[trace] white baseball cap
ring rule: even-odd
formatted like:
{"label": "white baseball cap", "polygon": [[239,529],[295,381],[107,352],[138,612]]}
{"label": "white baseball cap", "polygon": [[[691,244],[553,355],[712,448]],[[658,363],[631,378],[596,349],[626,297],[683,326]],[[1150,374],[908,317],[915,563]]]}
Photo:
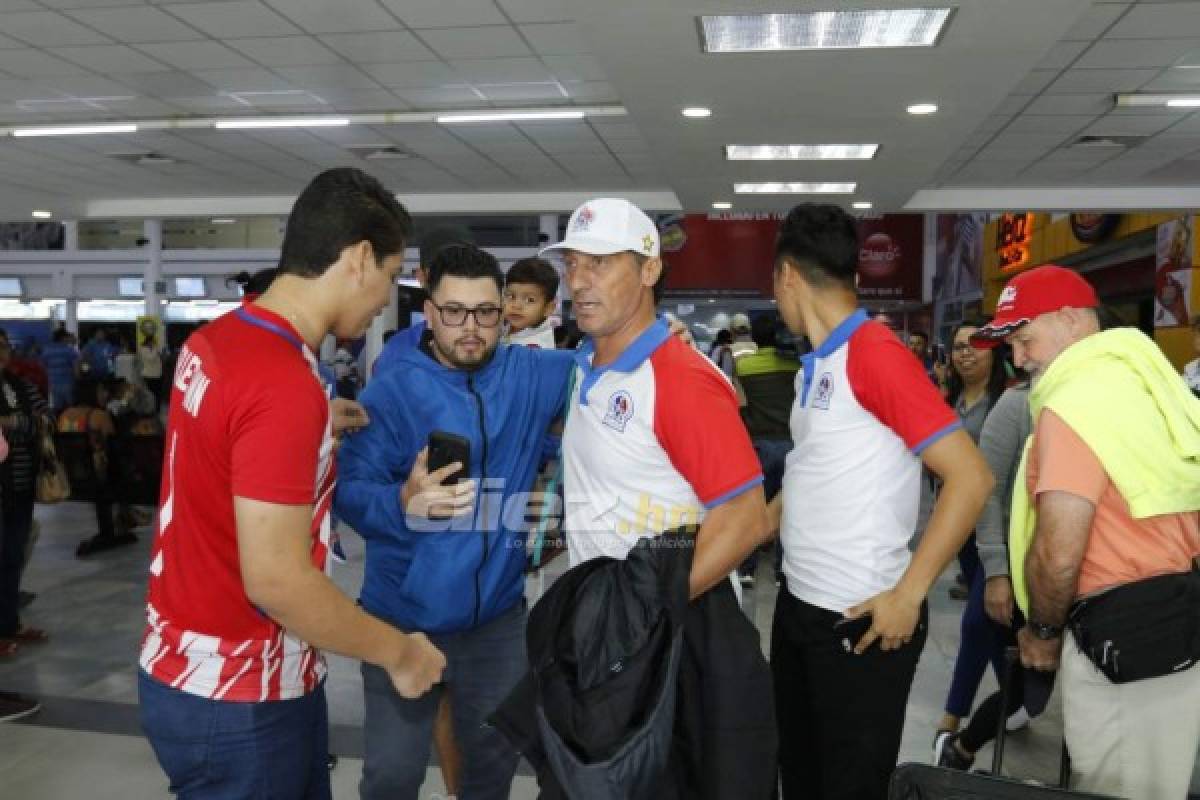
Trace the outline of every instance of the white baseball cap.
{"label": "white baseball cap", "polygon": [[540,254],[555,250],[573,250],[593,255],[606,255],[626,251],[631,251],[645,256],[656,257],[660,255],[660,237],[654,222],[641,210],[624,198],[595,198],[586,202],[574,211],[569,220],[564,240],[541,250]]}

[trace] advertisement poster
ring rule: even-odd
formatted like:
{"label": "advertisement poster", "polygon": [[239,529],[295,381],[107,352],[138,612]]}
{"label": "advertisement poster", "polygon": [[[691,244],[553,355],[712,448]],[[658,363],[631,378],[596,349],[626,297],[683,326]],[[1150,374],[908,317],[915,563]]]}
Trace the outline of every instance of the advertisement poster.
{"label": "advertisement poster", "polygon": [[935,258],[934,297],[939,301],[980,292],[982,284],[981,278],[983,259],[983,234],[986,223],[986,215],[982,213],[944,214],[937,216],[937,248]]}
{"label": "advertisement poster", "polygon": [[[672,214],[659,219],[663,256],[668,268],[667,289],[675,294],[687,290],[734,292],[749,290],[767,298],[772,295],[775,241],[782,215],[771,213]],[[859,294],[865,300],[920,301],[923,258],[923,216],[898,214],[859,220]]]}
{"label": "advertisement poster", "polygon": [[1193,272],[1191,260],[1193,234],[1192,217],[1188,216],[1157,226],[1155,282],[1155,304],[1154,321],[1155,327],[1174,327],[1188,324],[1191,314],[1191,295]]}
{"label": "advertisement poster", "polygon": [[922,215],[898,214],[860,220],[858,224],[860,244],[858,271],[858,294],[863,300],[920,302],[922,291],[924,220]]}
{"label": "advertisement poster", "polygon": [[149,316],[142,316],[137,318],[136,324],[137,336],[137,345],[139,349],[145,347],[155,351],[162,351],[165,347],[166,337],[165,324],[161,318]]}

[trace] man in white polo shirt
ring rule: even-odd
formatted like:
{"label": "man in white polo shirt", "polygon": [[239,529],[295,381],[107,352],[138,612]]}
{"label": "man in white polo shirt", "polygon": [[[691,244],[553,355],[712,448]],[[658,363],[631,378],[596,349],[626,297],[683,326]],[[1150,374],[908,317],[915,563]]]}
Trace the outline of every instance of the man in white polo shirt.
{"label": "man in white polo shirt", "polygon": [[698,526],[690,585],[693,598],[714,587],[768,536],[760,466],[740,418],[732,386],[713,364],[669,331],[666,321],[655,317],[655,289],[663,274],[658,231],[647,215],[624,199],[600,198],[587,202],[571,215],[564,241],[546,249],[563,251],[566,283],[580,329],[589,336],[577,352],[576,380],[564,431],[563,446],[567,544],[572,566],[598,556],[624,558],[639,538],[687,525]]}
{"label": "man in white polo shirt", "polygon": [[[781,527],[786,585],[777,602],[771,646],[783,792],[785,798],[876,800],[884,797],[899,750],[907,699],[927,629],[926,593],[970,533],[993,484],[989,468],[912,353],[888,329],[857,309],[856,276],[859,249],[855,221],[838,206],[804,204],[793,208],[781,225],[776,247],[774,290],[780,315],[794,333],[807,335],[815,349],[802,359],[790,424],[795,446],[787,458],[783,487],[770,506],[770,518]],[[916,525],[922,463],[945,482],[916,554],[906,547]]]}

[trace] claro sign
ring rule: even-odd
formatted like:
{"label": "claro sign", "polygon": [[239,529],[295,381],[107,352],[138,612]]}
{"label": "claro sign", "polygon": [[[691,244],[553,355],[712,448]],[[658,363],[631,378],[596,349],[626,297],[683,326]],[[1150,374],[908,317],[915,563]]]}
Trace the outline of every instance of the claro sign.
{"label": "claro sign", "polygon": [[923,218],[919,215],[898,214],[866,219],[859,221],[860,243],[858,263],[859,295],[866,300],[920,301],[923,260]]}

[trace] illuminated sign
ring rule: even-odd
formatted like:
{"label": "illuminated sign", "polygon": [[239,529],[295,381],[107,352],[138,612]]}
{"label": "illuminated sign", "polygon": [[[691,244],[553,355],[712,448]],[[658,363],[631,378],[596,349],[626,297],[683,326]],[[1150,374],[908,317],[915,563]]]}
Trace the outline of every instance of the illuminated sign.
{"label": "illuminated sign", "polygon": [[1030,258],[1029,246],[1031,242],[1034,215],[1030,212],[1021,214],[1005,214],[1000,217],[997,224],[996,249],[999,256],[999,266],[1002,271],[1013,271],[1027,265]]}

